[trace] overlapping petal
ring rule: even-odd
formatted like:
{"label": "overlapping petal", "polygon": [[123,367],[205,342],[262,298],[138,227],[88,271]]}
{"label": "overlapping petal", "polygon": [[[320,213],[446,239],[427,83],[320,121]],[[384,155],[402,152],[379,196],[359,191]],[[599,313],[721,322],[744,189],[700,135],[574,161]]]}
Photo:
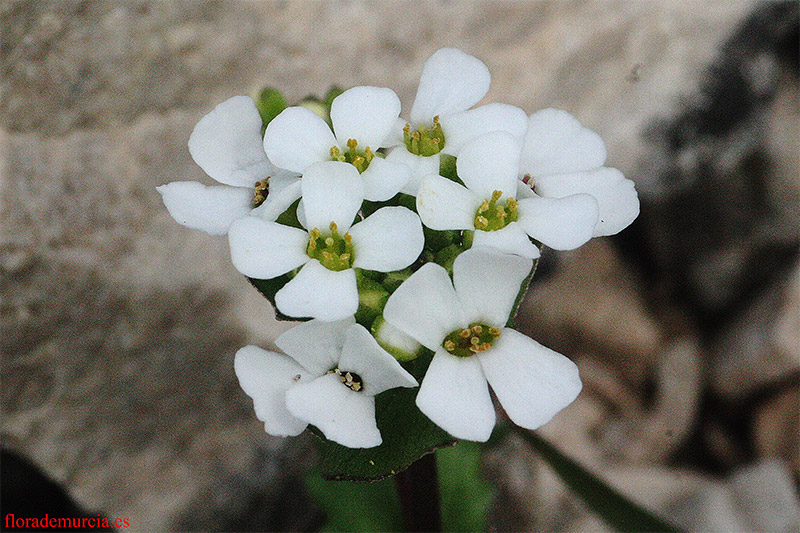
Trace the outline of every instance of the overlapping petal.
{"label": "overlapping petal", "polygon": [[306,168],[313,163],[331,160],[330,149],[337,145],[336,140],[327,123],[313,111],[301,106],[287,108],[272,120],[266,129],[262,146],[273,165],[299,173],[303,173]]}
{"label": "overlapping petal", "polygon": [[188,144],[190,153],[195,162],[213,179],[223,184],[241,187],[253,187],[256,182],[272,174],[277,170],[269,160],[261,142],[261,130],[262,120],[253,100],[246,96],[235,96],[221,103],[199,121],[190,136]]}
{"label": "overlapping petal", "polygon": [[407,165],[411,170],[411,176],[407,183],[402,187],[401,192],[415,196],[417,193],[421,179],[425,176],[439,173],[441,159],[439,154],[431,156],[424,157],[409,153],[404,144],[393,149],[387,154],[386,161],[403,164]]}
{"label": "overlapping petal", "polygon": [[289,388],[308,380],[310,376],[303,368],[288,357],[253,346],[246,346],[237,352],[234,362],[235,373],[244,392],[252,398],[257,418],[265,423],[265,432],[277,436],[295,436],[300,434],[308,424],[291,414],[286,406],[286,393]]}
{"label": "overlapping petal", "polygon": [[422,221],[427,227],[436,230],[459,230],[474,229],[474,223],[477,211],[483,199],[475,193],[453,181],[435,174],[427,176],[421,181],[416,200],[417,210]]}
{"label": "overlapping petal", "polygon": [[576,248],[588,241],[593,236],[595,226],[598,219],[598,206],[597,201],[593,196],[586,194],[576,194],[562,198],[530,198],[519,200],[518,205],[518,222],[531,237],[556,250],[568,250]]}
{"label": "overlapping petal", "polygon": [[226,186],[206,186],[197,182],[173,182],[156,188],[160,194],[171,216],[180,224],[187,227],[200,230],[213,235],[222,235],[227,233],[232,222],[237,219],[248,216],[252,209],[253,191],[247,188]]}
{"label": "overlapping petal", "polygon": [[504,327],[522,284],[532,269],[532,263],[530,259],[508,254],[487,247],[474,247],[458,255],[453,264],[453,284],[464,311],[467,323],[482,322],[495,327]]}
{"label": "overlapping petal", "polygon": [[253,210],[252,214],[268,221],[274,221],[292,205],[302,195],[300,178],[295,176],[276,176],[269,179],[269,191],[266,199],[260,206]]}
{"label": "overlapping petal", "polygon": [[299,273],[276,293],[275,300],[277,308],[284,314],[294,317],[310,317],[325,321],[333,321],[343,319],[354,314],[358,308],[358,293],[354,269],[348,269],[340,271],[332,271],[321,265],[316,259],[312,259],[302,268]]}
{"label": "overlapping petal", "polygon": [[303,230],[263,220],[256,217],[248,216],[234,221],[231,225],[228,233],[232,262],[237,270],[248,277],[259,279],[273,279],[302,265],[310,259],[306,253],[308,234]]}
{"label": "overlapping petal", "polygon": [[334,374],[327,374],[310,382],[297,385],[289,390],[286,395],[286,407],[294,416],[319,428],[328,439],[351,448],[367,448],[377,446],[383,441],[375,421],[375,408],[374,397],[351,390],[342,384],[338,376]]}
{"label": "overlapping petal", "polygon": [[473,237],[473,247],[485,246],[510,254],[532,259],[536,259],[540,257],[540,251],[531,241],[521,225],[516,222],[512,222],[504,228],[493,231],[489,231],[475,230]]}
{"label": "overlapping petal", "polygon": [[336,222],[340,234],[348,231],[363,202],[364,196],[363,186],[356,168],[348,163],[329,161],[314,164],[306,169],[302,181],[303,206],[305,215],[305,222],[308,229],[319,228],[323,233],[328,231],[331,221]]}
{"label": "overlapping petal", "polygon": [[442,116],[440,122],[446,141],[443,152],[457,157],[464,145],[474,138],[483,134],[495,131],[505,131],[514,137],[521,146],[528,127],[528,118],[525,112],[520,108],[506,104],[498,103],[492,103],[455,114]]}
{"label": "overlapping petal", "polygon": [[404,188],[412,177],[412,170],[408,165],[379,157],[375,157],[371,162],[368,167],[361,175],[362,182],[364,187],[364,196],[366,200],[373,201],[386,201],[393,197]]}
{"label": "overlapping petal", "polygon": [[373,271],[388,272],[402,269],[412,264],[419,257],[424,245],[424,236],[419,217],[412,211],[404,207],[383,207],[350,229],[354,251],[354,267]]}
{"label": "overlapping petal", "polygon": [[455,329],[464,325],[464,319],[460,304],[447,272],[443,267],[433,263],[427,263],[405,281],[390,297],[384,309],[384,319],[431,350],[440,348],[445,336]]}
{"label": "overlapping petal", "polygon": [[275,341],[276,346],[295,360],[313,375],[317,376],[322,375],[336,367],[344,345],[346,331],[355,323],[354,317],[350,316],[341,320],[330,322],[326,322],[319,320],[312,320],[300,323],[280,335]]}
{"label": "overlapping petal", "polygon": [[536,429],[550,421],[553,416],[573,401],[578,395],[582,386],[576,365],[562,355],[541,345],[532,339],[514,330],[504,329],[491,350],[476,356],[491,387],[510,419],[520,426],[530,429]]}
{"label": "overlapping petal", "polygon": [[594,229],[594,236],[614,235],[632,223],[639,214],[639,200],[633,181],[626,179],[618,169],[604,167],[584,172],[548,175],[535,179],[534,184],[535,191],[544,196],[559,198],[575,194],[584,193],[591,194],[599,203],[599,213],[598,220]]}
{"label": "overlapping petal", "polygon": [[346,146],[349,139],[355,139],[358,143],[358,148],[362,150],[369,146],[373,151],[384,146],[384,142],[394,126],[400,112],[401,106],[400,100],[392,89],[364,86],[347,89],[332,102],[330,114],[334,132],[340,148]]}
{"label": "overlapping petal", "polygon": [[491,435],[495,422],[495,414],[488,388],[480,363],[476,357],[458,358],[451,355],[439,346],[428,369],[416,399],[416,404],[422,412],[436,424],[456,438],[485,442]]}
{"label": "overlapping petal", "polygon": [[380,347],[374,337],[361,325],[354,325],[347,330],[343,348],[338,366],[342,372],[349,371],[358,374],[363,380],[362,394],[374,396],[392,388],[403,387],[409,388],[418,386],[416,379],[403,368],[393,356]]}
{"label": "overlapping petal", "polygon": [[520,147],[516,140],[508,132],[496,131],[482,135],[471,140],[461,149],[456,163],[459,177],[469,189],[483,198],[490,198],[495,190],[500,190],[507,199],[516,197],[519,162]]}
{"label": "overlapping petal", "polygon": [[429,57],[423,68],[416,97],[409,116],[414,124],[428,123],[437,115],[444,115],[466,110],[479,102],[487,94],[490,84],[491,78],[488,68],[478,59],[459,50],[451,48],[442,48]]}

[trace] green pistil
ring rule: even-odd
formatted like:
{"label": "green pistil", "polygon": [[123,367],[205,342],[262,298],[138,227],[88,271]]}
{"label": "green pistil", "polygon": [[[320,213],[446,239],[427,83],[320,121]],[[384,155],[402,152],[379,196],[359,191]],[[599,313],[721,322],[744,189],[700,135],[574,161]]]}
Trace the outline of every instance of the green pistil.
{"label": "green pistil", "polygon": [[513,198],[508,198],[504,205],[497,204],[503,193],[497,190],[493,192],[491,199],[486,199],[480,206],[477,211],[474,223],[476,229],[486,231],[494,231],[502,229],[512,222],[517,221],[517,201]]}
{"label": "green pistil", "polygon": [[269,189],[269,182],[270,176],[264,179],[256,182],[254,190],[253,205],[254,208],[259,207],[266,199],[268,195]]}
{"label": "green pistil", "polygon": [[469,357],[485,351],[491,348],[495,340],[500,336],[501,332],[498,328],[489,326],[481,323],[473,323],[467,328],[455,330],[446,336],[442,344],[447,352],[457,357]]}
{"label": "green pistil", "polygon": [[428,127],[421,125],[415,131],[411,131],[409,123],[403,128],[404,136],[404,141],[408,151],[413,154],[426,157],[435,155],[441,152],[445,145],[445,137],[439,122],[439,117],[438,115],[433,118],[433,122],[432,126]]}
{"label": "green pistil", "polygon": [[335,222],[331,222],[330,227],[330,234],[323,236],[318,228],[312,229],[309,233],[309,242],[307,248],[307,255],[312,258],[317,260],[326,268],[333,271],[340,271],[352,268],[354,258],[353,253],[352,236],[348,233],[340,236]]}
{"label": "green pistil", "polygon": [[368,167],[374,157],[374,154],[368,145],[364,150],[357,149],[358,143],[356,139],[349,139],[347,142],[348,149],[344,152],[337,146],[333,146],[330,151],[331,159],[335,161],[347,162],[355,166],[359,173],[363,173]]}
{"label": "green pistil", "polygon": [[358,392],[362,390],[363,388],[362,378],[357,374],[353,372],[348,371],[344,372],[337,368],[332,370],[327,373],[332,373],[337,375],[342,383],[353,391]]}

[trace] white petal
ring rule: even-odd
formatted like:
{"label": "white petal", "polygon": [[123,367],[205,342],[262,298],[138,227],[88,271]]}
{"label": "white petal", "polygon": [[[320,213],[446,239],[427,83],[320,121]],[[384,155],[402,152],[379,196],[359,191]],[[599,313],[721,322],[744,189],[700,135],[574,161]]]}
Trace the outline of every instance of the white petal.
{"label": "white petal", "polygon": [[488,68],[480,60],[457,49],[443,48],[434,53],[425,63],[421,76],[416,97],[410,115],[413,124],[431,123],[433,116],[451,114],[468,109],[480,101],[487,93],[490,85],[491,77]]}
{"label": "white petal", "polygon": [[461,307],[447,272],[443,267],[433,263],[427,263],[400,285],[389,298],[384,309],[384,319],[431,350],[435,350],[440,347],[446,335],[458,328],[466,325],[462,314]]}
{"label": "white petal", "polygon": [[591,171],[571,174],[560,174],[544,176],[535,179],[534,184],[536,192],[543,196],[550,197],[562,197],[579,193],[586,193],[595,197],[599,205],[599,218],[594,230],[594,236],[603,236],[615,234],[628,226],[639,215],[639,201],[633,181],[626,179],[618,169],[602,167]]}
{"label": "white petal", "polygon": [[438,230],[474,229],[474,222],[478,208],[484,199],[473,192],[452,180],[436,175],[429,175],[421,181],[416,200],[417,210],[422,221],[430,229]]}
{"label": "white petal", "polygon": [[331,321],[340,320],[352,315],[357,311],[359,302],[355,273],[353,269],[347,269],[339,272],[329,270],[323,266],[317,260],[312,259],[305,265],[295,277],[276,293],[275,299],[277,308],[284,314],[294,317],[310,317],[325,321]]}
{"label": "white petal", "polygon": [[275,172],[275,168],[268,159],[261,142],[261,132],[262,120],[253,100],[246,96],[236,96],[221,103],[199,121],[190,136],[188,144],[190,153],[195,162],[213,179],[224,184],[243,187],[253,187],[257,181]]}
{"label": "white petal", "polygon": [[482,442],[488,441],[495,424],[495,414],[488,388],[480,363],[476,357],[458,358],[447,353],[443,348],[439,347],[428,369],[415,402],[420,410],[436,424],[456,438]]}
{"label": "white petal", "polygon": [[607,154],[603,141],[597,134],[583,127],[577,119],[565,111],[554,109],[546,109],[530,115],[521,160],[520,175],[529,174],[534,177],[541,177],[549,174],[585,171],[602,166]]}
{"label": "white petal", "polygon": [[394,126],[400,112],[401,106],[400,100],[392,89],[373,87],[362,86],[348,89],[333,100],[330,113],[332,124],[339,146],[346,149],[348,139],[355,139],[358,143],[358,149],[364,150],[368,146],[374,151],[382,147],[385,140]]}
{"label": "white petal", "polygon": [[306,369],[314,376],[320,376],[337,366],[344,344],[346,330],[355,323],[355,319],[351,316],[342,320],[331,322],[326,322],[315,320],[300,323],[278,336],[275,342],[276,346],[291,357]]}
{"label": "white petal", "polygon": [[563,198],[531,198],[523,199],[518,202],[518,222],[529,235],[547,246],[557,250],[569,250],[579,247],[592,237],[598,217],[598,204],[595,198],[587,194],[576,194]]}
{"label": "white petal", "polygon": [[409,388],[418,386],[416,379],[403,368],[394,357],[379,346],[377,342],[363,326],[356,324],[349,328],[346,334],[346,339],[338,367],[343,372],[351,371],[359,375],[363,381],[363,394],[374,396],[392,388],[403,387]]}
{"label": "white petal", "polygon": [[398,117],[384,140],[382,144],[385,147],[392,147],[404,144],[404,134],[403,130],[408,121],[400,117]]}
{"label": "white petal", "polygon": [[412,154],[406,149],[405,145],[400,145],[389,152],[386,158],[386,161],[405,164],[411,169],[411,177],[401,191],[403,193],[416,196],[421,179],[426,176],[432,174],[438,174],[440,166],[440,154],[425,157]]}
{"label": "white petal", "polygon": [[349,231],[352,237],[354,260],[353,267],[382,272],[389,272],[402,269],[412,264],[419,257],[424,245],[424,236],[419,217],[412,211],[404,207],[383,207],[353,227]]}
{"label": "white petal", "polygon": [[473,247],[485,246],[508,253],[532,259],[536,259],[540,257],[540,251],[530,240],[522,227],[516,222],[512,222],[507,226],[499,230],[486,232],[487,231],[476,230],[473,239]]}
{"label": "white petal", "polygon": [[305,215],[305,221],[308,228],[318,228],[324,233],[329,231],[329,226],[332,221],[336,222],[339,232],[343,234],[349,229],[363,202],[364,196],[364,189],[357,169],[352,164],[336,161],[330,161],[314,164],[308,167],[302,178],[303,207]]}
{"label": "white petal", "polygon": [[291,176],[274,177],[269,180],[269,191],[266,200],[257,208],[252,213],[267,221],[274,221],[291,206],[291,204],[301,197],[301,181],[299,177]]}
{"label": "white petal", "polygon": [[308,426],[306,422],[298,419],[286,409],[286,391],[301,382],[307,381],[310,377],[303,368],[288,357],[253,346],[247,346],[237,351],[234,362],[235,373],[244,392],[252,398],[257,418],[265,423],[265,432],[277,436],[297,436]]}
{"label": "white petal", "polygon": [[528,184],[521,179],[517,183],[517,199],[537,197],[532,188],[532,184]]}
{"label": "white petal", "polygon": [[504,329],[491,349],[476,356],[495,394],[511,420],[520,426],[529,429],[535,429],[547,423],[555,414],[568,405],[578,396],[582,386],[576,365],[562,355],[545,347],[526,336],[512,329]]}
{"label": "white petal", "polygon": [[265,150],[270,159],[276,166],[300,173],[313,163],[321,161],[331,161],[330,149],[337,145],[333,134],[325,121],[312,111],[304,107],[297,106],[287,108],[272,120],[266,128],[263,144]]}
{"label": "white petal", "polygon": [[298,385],[289,390],[286,397],[287,408],[295,416],[319,428],[328,439],[351,448],[367,448],[378,446],[382,441],[375,419],[374,397],[358,392],[353,391],[344,385],[336,374],[327,374],[308,383]]}
{"label": "white petal", "polygon": [[375,157],[372,161],[369,166],[361,175],[362,182],[364,186],[364,191],[365,199],[372,201],[385,201],[390,199],[396,195],[408,182],[411,178],[412,173],[411,168],[404,164],[386,160],[380,157]]}
{"label": "white petal", "polygon": [[460,152],[456,162],[458,175],[468,188],[483,198],[490,198],[494,190],[500,190],[503,194],[503,198],[515,198],[517,189],[518,169],[520,147],[516,140],[509,133],[497,131],[485,134],[475,138],[465,144]]}
{"label": "white petal", "polygon": [[187,227],[200,230],[213,235],[221,235],[227,233],[230,224],[236,219],[248,216],[252,209],[253,195],[253,189],[227,186],[206,186],[197,182],[173,182],[156,188],[160,194],[171,216],[180,224]]}
{"label": "white petal", "polygon": [[304,264],[309,258],[306,252],[309,236],[305,231],[250,216],[236,220],[230,225],[229,238],[232,262],[237,270],[248,277],[259,279],[270,279],[290,271]]}
{"label": "white petal", "polygon": [[468,322],[482,322],[495,327],[504,327],[519,292],[521,284],[531,271],[533,260],[515,255],[511,255],[486,247],[474,247],[458,255],[453,264],[453,279],[455,291],[462,303]]}
{"label": "white petal", "polygon": [[444,152],[457,157],[464,144],[482,134],[494,131],[504,131],[512,135],[517,141],[520,147],[528,127],[528,118],[524,111],[517,107],[500,103],[491,103],[466,111],[441,117],[440,122],[445,138]]}

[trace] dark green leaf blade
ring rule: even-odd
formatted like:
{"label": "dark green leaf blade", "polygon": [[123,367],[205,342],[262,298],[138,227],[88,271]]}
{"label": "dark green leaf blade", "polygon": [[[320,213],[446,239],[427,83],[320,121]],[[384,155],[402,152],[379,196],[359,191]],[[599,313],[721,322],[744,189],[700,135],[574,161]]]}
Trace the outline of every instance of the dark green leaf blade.
{"label": "dark green leaf blade", "polygon": [[326,524],[321,531],[401,531],[403,527],[399,500],[394,481],[389,479],[371,483],[344,483],[324,480],[317,473],[306,478],[306,484],[311,495],[324,510],[326,515]]}
{"label": "dark green leaf blade", "polygon": [[530,431],[521,430],[517,433],[532,446],[553,469],[570,489],[593,511],[617,531],[643,531],[676,532],[680,530],[668,522],[656,516],[640,505],[627,498],[575,461],[564,455],[547,441]]}

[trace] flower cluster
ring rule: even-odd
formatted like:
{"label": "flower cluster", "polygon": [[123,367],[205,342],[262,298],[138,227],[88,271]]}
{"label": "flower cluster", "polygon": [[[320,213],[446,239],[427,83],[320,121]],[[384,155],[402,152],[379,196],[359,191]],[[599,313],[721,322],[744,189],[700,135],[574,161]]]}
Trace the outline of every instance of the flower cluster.
{"label": "flower cluster", "polygon": [[[582,386],[574,363],[507,326],[543,246],[559,250],[575,249],[593,237],[618,233],[637,217],[639,206],[634,184],[615,169],[603,167],[607,152],[601,139],[564,111],[549,109],[529,115],[515,106],[497,103],[476,106],[489,90],[490,74],[483,62],[456,49],[440,49],[426,61],[408,120],[401,118],[401,102],[391,89],[359,86],[342,92],[327,106],[294,105],[267,118],[254,100],[239,95],[220,104],[196,125],[188,144],[196,164],[221,185],[207,186],[194,182],[174,182],[158,188],[170,213],[180,224],[216,235],[228,234],[233,266],[260,287],[261,280],[272,280],[264,292],[283,316],[312,320],[298,324],[275,340],[282,354],[247,345],[236,354],[234,370],[270,435],[297,435],[311,424],[336,443],[355,448],[375,447],[383,442],[376,420],[375,396],[389,389],[419,387],[415,404],[430,420],[456,438],[486,441],[496,423],[489,386],[513,423],[534,430],[575,399]],[[424,355],[431,361],[418,381],[403,365]]]}

